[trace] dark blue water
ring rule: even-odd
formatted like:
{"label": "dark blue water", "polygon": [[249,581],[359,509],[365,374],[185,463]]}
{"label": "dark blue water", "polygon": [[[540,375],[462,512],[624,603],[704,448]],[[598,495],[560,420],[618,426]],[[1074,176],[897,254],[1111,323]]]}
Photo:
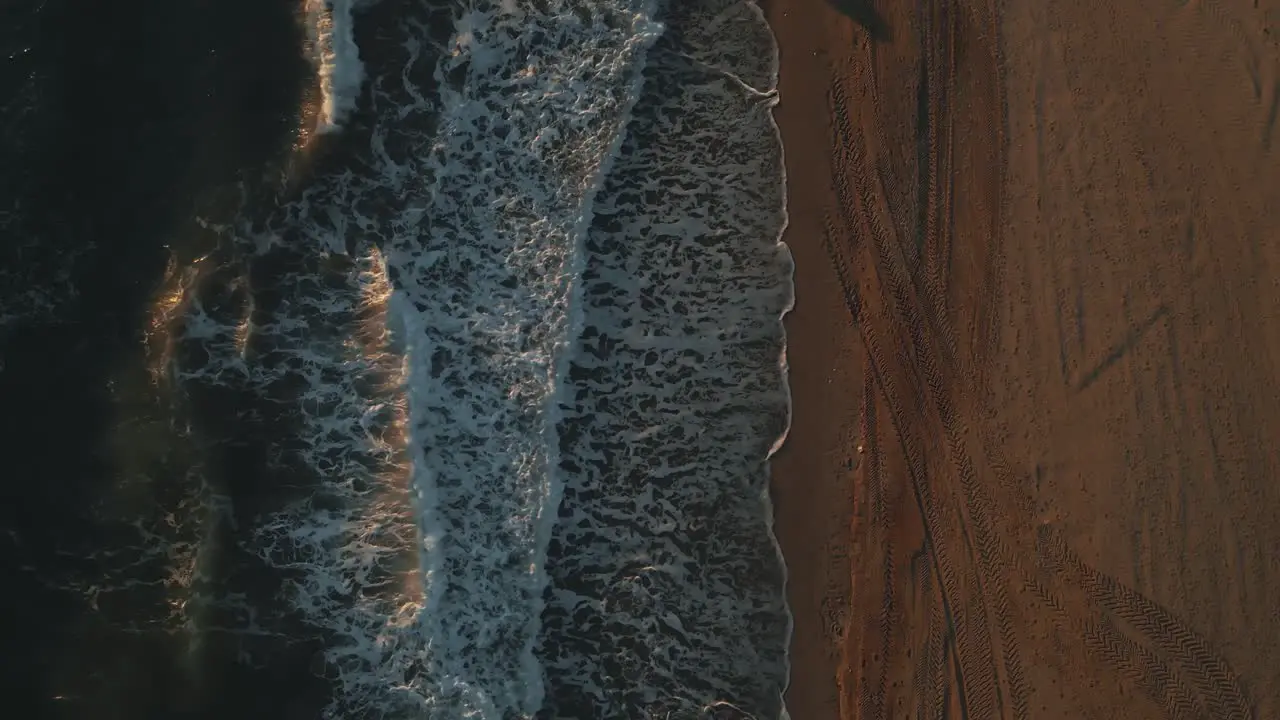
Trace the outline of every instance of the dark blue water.
{"label": "dark blue water", "polygon": [[[317,640],[283,632],[254,641],[213,635],[196,650],[161,624],[168,600],[157,583],[162,566],[137,552],[138,535],[122,517],[162,513],[182,497],[191,456],[209,468],[210,481],[248,507],[280,480],[262,474],[260,458],[271,420],[246,428],[234,422],[244,399],[225,395],[196,398],[179,411],[147,389],[141,343],[147,309],[171,253],[206,252],[210,247],[170,248],[194,212],[212,213],[237,180],[258,178],[283,156],[311,70],[302,58],[294,4],[285,0],[143,0],[124,4],[18,0],[0,8],[0,307],[7,319],[0,329],[0,658],[9,709],[29,718],[317,718],[328,690],[307,666]],[[246,560],[228,552],[216,565],[212,581],[250,594],[265,581]],[[94,578],[136,578],[131,592],[94,595]],[[122,501],[118,490],[141,465],[150,480]],[[103,504],[125,504],[106,515]]]}

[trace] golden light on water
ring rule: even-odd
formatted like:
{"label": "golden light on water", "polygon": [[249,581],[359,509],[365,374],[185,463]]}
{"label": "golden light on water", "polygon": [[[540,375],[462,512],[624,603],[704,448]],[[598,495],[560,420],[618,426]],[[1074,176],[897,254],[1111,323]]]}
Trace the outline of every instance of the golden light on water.
{"label": "golden light on water", "polygon": [[[204,230],[175,228],[164,269],[136,320],[134,342],[111,375],[112,427],[95,450],[113,467],[95,507],[104,522],[120,525],[141,558],[136,577],[122,573],[98,579],[85,589],[86,603],[101,601],[105,613],[120,596],[146,584],[145,597],[159,611],[127,630],[164,633],[186,650],[169,679],[194,701],[206,688],[206,661],[224,650],[208,640],[226,632],[244,634],[265,632],[255,627],[227,627],[225,576],[230,535],[226,533],[228,493],[214,454],[223,438],[224,414],[245,410],[243,397],[255,402],[256,382],[274,377],[268,362],[251,357],[256,335],[272,333],[272,325],[254,326],[254,294],[239,258],[227,259],[241,247],[229,241],[229,225],[237,221],[234,195],[216,187],[192,201],[225,226]],[[369,591],[377,594],[389,639],[410,627],[425,594],[417,555],[417,523],[411,493],[404,361],[387,327],[392,291],[384,257],[375,248],[353,258],[360,281],[346,287],[359,292],[356,321],[343,328],[343,345],[335,351],[332,336],[295,338],[305,347],[320,342],[315,351],[338,368],[362,367],[360,408],[369,408],[369,432],[340,450],[368,468],[360,473],[371,491],[355,500],[354,521],[344,528],[356,548],[375,545],[388,571]],[[320,139],[328,107],[318,73],[299,98],[293,132],[278,140],[272,170],[278,172],[282,154],[288,183],[303,190],[328,144]],[[317,481],[333,484],[348,479],[319,469]],[[203,392],[225,381],[233,390]],[[103,672],[129,672],[127,657],[120,666]],[[212,410],[206,396],[217,396]],[[253,375],[236,374],[249,367]]]}
{"label": "golden light on water", "polygon": [[375,395],[387,399],[373,410],[390,415],[377,434],[369,433],[370,449],[382,460],[377,483],[379,490],[374,515],[393,518],[400,527],[411,529],[410,537],[397,537],[398,544],[414,549],[408,556],[408,565],[399,569],[396,596],[403,607],[421,604],[424,591],[417,554],[417,526],[410,494],[411,467],[408,458],[408,412],[404,389],[407,377],[405,359],[392,348],[394,340],[389,326],[390,304],[393,292],[387,271],[385,258],[375,246],[360,261],[360,286],[362,294],[359,306],[359,318],[355,335],[347,345],[381,371],[375,386]]}
{"label": "golden light on water", "polygon": [[[236,353],[242,362],[248,360],[249,341],[252,337],[254,328],[253,321],[254,305],[252,293],[246,290],[246,301],[247,305],[243,317],[236,327],[233,336],[234,345]],[[245,282],[242,277],[239,282]]]}
{"label": "golden light on water", "polygon": [[180,265],[177,254],[171,252],[164,274],[148,310],[143,340],[148,371],[154,383],[161,384],[166,383],[173,359],[177,322],[189,306],[191,291],[194,287],[208,256],[202,256],[185,266]]}
{"label": "golden light on water", "polygon": [[[254,326],[253,289],[222,285],[248,282],[243,273],[229,273],[217,255],[194,257],[189,243],[185,252],[173,251],[144,315],[141,351],[143,372],[132,371],[142,390],[173,408],[163,425],[119,433],[114,453],[120,466],[134,464],[139,479],[151,468],[171,473],[184,463],[189,468],[184,484],[190,491],[179,510],[147,520],[181,541],[168,546],[167,572],[163,579],[170,630],[185,636],[189,653],[183,662],[193,690],[199,685],[205,653],[203,639],[210,631],[208,574],[222,552],[215,534],[224,511],[205,478],[198,426],[183,408],[183,388],[189,361],[198,365],[203,354],[195,346],[207,341],[209,351],[245,369],[253,367],[253,337],[272,328]],[[337,349],[321,336],[316,351],[360,376],[357,383],[364,435],[356,435],[342,452],[350,453],[357,475],[336,475],[321,469],[323,483],[356,483],[367,490],[352,498],[354,512],[341,530],[356,551],[379,555],[380,579],[367,588],[381,618],[387,643],[411,626],[425,599],[418,524],[411,486],[405,359],[389,326],[392,289],[384,256],[370,244],[354,243],[366,247],[345,260],[349,289],[357,290],[355,322],[345,327]],[[304,189],[330,142],[321,139],[330,108],[320,67],[298,99],[293,130],[281,146],[286,197]],[[246,296],[233,316],[205,317],[201,299],[225,294]],[[140,501],[157,489],[141,479],[135,489]],[[143,443],[168,450],[159,465]],[[304,0],[301,22],[312,22],[305,12],[323,3]],[[314,57],[316,48],[310,44],[304,51]]]}
{"label": "golden light on water", "polygon": [[303,33],[302,54],[312,62],[314,74],[303,93],[297,115],[299,124],[295,127],[292,148],[295,162],[313,152],[322,127],[330,125],[334,119],[335,110],[330,83],[333,62],[331,42],[334,31],[332,12],[324,0],[301,0],[297,20]]}
{"label": "golden light on water", "polygon": [[294,130],[294,139],[291,149],[291,154],[296,157],[309,155],[313,151],[318,134],[318,127],[322,114],[324,104],[318,78],[310,83],[302,96],[297,115],[298,122]]}
{"label": "golden light on water", "polygon": [[[91,608],[103,598],[118,604],[122,596],[147,585],[157,590],[163,609],[159,615],[117,626],[126,632],[159,632],[182,638],[189,648],[198,648],[206,619],[200,599],[199,576],[220,550],[210,539],[218,522],[216,509],[210,505],[199,456],[189,428],[179,412],[172,371],[184,316],[190,311],[196,287],[211,262],[204,256],[185,264],[176,252],[171,255],[141,319],[140,342],[114,365],[109,384],[113,417],[100,451],[113,467],[95,502],[96,521],[130,531],[137,558],[131,566],[97,576],[84,595]],[[180,668],[184,694],[192,693],[203,676],[195,655],[188,653]],[[127,675],[129,662],[122,658],[123,665],[109,670]],[[106,558],[118,550],[103,551]]]}

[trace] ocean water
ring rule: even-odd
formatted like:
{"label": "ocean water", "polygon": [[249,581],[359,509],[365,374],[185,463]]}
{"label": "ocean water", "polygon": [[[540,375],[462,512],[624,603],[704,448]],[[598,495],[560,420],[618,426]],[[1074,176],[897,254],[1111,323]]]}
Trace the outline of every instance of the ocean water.
{"label": "ocean water", "polygon": [[0,394],[6,425],[5,581],[6,617],[31,619],[6,630],[6,679],[46,717],[195,718],[782,718],[790,628],[783,563],[771,531],[767,461],[785,436],[789,410],[781,316],[791,307],[791,257],[778,238],[786,222],[781,147],[774,123],[777,50],[759,7],[747,0],[529,0],[152,3],[95,14],[48,0],[6,10],[0,235]]}

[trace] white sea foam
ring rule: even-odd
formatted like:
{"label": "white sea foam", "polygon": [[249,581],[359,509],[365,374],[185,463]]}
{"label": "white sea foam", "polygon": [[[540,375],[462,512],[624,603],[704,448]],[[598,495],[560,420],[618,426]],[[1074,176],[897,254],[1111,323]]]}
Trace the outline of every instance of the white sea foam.
{"label": "white sea foam", "polygon": [[[254,468],[263,486],[228,494],[236,527],[234,552],[245,553],[279,580],[280,601],[246,610],[273,633],[293,635],[288,624],[298,619],[323,638],[323,660],[314,669],[335,683],[335,695],[325,717],[404,717],[423,706],[425,693],[415,672],[424,644],[414,625],[423,600],[417,549],[418,528],[409,493],[403,355],[397,351],[388,314],[391,291],[382,255],[372,243],[358,243],[352,256],[331,253],[327,248],[341,242],[323,238],[324,228],[314,217],[329,217],[332,199],[341,197],[342,176],[317,182],[315,192],[283,205],[254,223],[247,219],[219,228],[230,244],[252,252],[244,261],[250,269],[270,265],[262,284],[251,289],[244,274],[204,279],[206,296],[244,291],[239,312],[213,311],[196,297],[179,308],[182,329],[176,340],[191,351],[167,353],[174,383],[199,406],[200,396],[241,395],[249,404],[235,408],[247,428],[260,428],[265,436],[251,439],[266,449],[266,468]],[[187,611],[186,623],[205,633],[200,616]],[[183,282],[177,295],[192,297],[191,282]],[[219,420],[217,413],[195,407],[194,414]]]}
{"label": "white sea foam", "polygon": [[347,114],[356,107],[364,79],[364,72],[354,36],[354,10],[371,3],[358,0],[305,0],[304,11],[312,61],[316,66],[321,94],[321,106],[318,119],[317,132],[331,132],[339,129]]}
{"label": "white sea foam", "polygon": [[555,397],[572,324],[570,306],[581,264],[577,250],[599,182],[617,149],[635,98],[645,51],[658,34],[651,2],[559,0],[519,7],[509,2],[473,3],[457,17],[450,55],[440,67],[440,130],[428,164],[435,184],[421,215],[421,232],[394,244],[388,258],[397,271],[409,342],[412,445],[418,453],[414,479],[424,531],[427,605],[420,626],[430,643],[426,657],[444,716],[497,718],[530,717],[543,705],[543,672],[533,649],[539,632],[545,582],[544,557],[559,495]]}

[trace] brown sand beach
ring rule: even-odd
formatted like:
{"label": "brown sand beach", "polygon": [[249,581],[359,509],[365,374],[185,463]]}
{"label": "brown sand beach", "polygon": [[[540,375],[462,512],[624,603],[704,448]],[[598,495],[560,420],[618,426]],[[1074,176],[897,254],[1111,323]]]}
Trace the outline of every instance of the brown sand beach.
{"label": "brown sand beach", "polygon": [[1280,264],[1280,0],[1047,0],[1042,2],[925,0],[769,0],[766,10],[781,45],[780,106],[789,185],[788,241],[796,260],[796,306],[787,319],[794,412],[792,431],[773,464],[776,529],[789,566],[789,597],[795,617],[788,709],[795,720],[898,718],[1280,718]]}

